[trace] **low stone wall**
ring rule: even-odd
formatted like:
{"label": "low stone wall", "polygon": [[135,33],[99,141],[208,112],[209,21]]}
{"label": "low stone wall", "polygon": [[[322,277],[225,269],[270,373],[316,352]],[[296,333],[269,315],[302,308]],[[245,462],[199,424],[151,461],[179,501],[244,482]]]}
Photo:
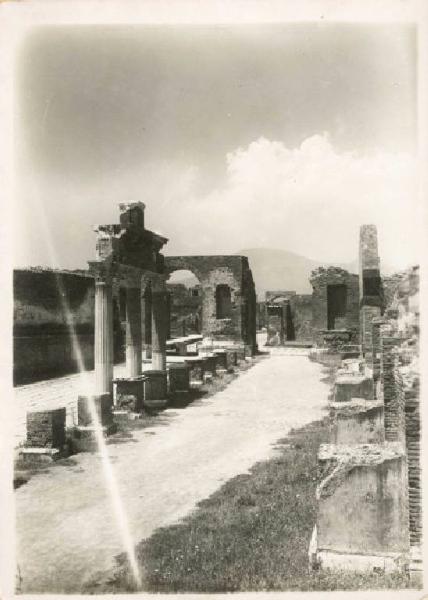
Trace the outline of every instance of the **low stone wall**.
{"label": "low stone wall", "polygon": [[26,421],[27,431],[26,446],[37,448],[55,448],[60,449],[64,446],[66,441],[65,434],[65,430],[66,408],[59,408],[52,410],[31,412],[27,413]]}
{"label": "low stone wall", "polygon": [[409,276],[411,283],[397,284],[397,294],[382,318],[372,318],[369,336],[365,328],[365,348],[359,359],[342,361],[334,386],[334,401],[330,403],[331,444],[320,447],[319,457],[318,514],[309,550],[310,563],[313,567],[364,570],[368,569],[409,572],[413,584],[417,587],[421,585],[422,500],[421,493],[419,374],[418,361],[418,304],[414,297],[416,288],[414,269]]}

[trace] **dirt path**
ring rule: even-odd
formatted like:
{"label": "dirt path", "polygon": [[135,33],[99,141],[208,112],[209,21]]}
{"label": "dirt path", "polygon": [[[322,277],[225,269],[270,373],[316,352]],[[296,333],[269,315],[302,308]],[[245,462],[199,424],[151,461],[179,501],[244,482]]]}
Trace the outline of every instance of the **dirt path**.
{"label": "dirt path", "polygon": [[[183,410],[168,409],[163,414],[164,423],[134,433],[134,440],[107,446],[132,535],[135,543],[149,536],[158,527],[170,524],[186,515],[199,501],[213,493],[223,482],[238,474],[247,471],[255,462],[268,458],[274,451],[273,444],[293,427],[298,427],[321,417],[327,402],[328,386],[322,382],[321,367],[303,355],[275,352],[270,357],[261,361],[234,381],[224,390]],[[97,455],[81,454],[74,457],[78,463],[74,466],[53,468],[34,477],[16,492],[18,559],[22,580],[22,592],[79,592],[82,583],[90,581],[113,567],[114,556],[123,551],[122,540],[113,513],[100,459]]]}

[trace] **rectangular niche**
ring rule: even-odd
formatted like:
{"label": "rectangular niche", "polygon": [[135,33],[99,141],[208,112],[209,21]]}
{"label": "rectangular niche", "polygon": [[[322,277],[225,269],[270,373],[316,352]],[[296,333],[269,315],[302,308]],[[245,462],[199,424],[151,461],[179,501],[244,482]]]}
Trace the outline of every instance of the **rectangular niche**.
{"label": "rectangular niche", "polygon": [[336,319],[342,319],[346,316],[347,302],[347,286],[344,284],[327,285],[327,329],[332,330],[336,328]]}

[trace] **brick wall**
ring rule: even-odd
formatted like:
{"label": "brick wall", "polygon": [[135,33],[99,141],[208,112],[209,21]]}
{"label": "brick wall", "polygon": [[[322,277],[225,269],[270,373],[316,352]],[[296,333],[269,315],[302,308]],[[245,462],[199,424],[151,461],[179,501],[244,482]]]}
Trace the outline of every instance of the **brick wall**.
{"label": "brick wall", "polygon": [[405,414],[405,438],[407,458],[409,495],[409,518],[410,540],[412,545],[421,543],[422,539],[422,507],[421,484],[420,449],[420,412],[419,389],[419,379],[418,375],[414,373],[407,377],[403,374],[403,370],[401,367],[396,375],[398,392],[401,402],[404,406]]}
{"label": "brick wall", "polygon": [[26,446],[42,448],[56,448],[60,449],[65,443],[65,430],[66,408],[60,408],[54,410],[46,411],[28,412],[26,417],[27,429],[27,433]]}
{"label": "brick wall", "polygon": [[394,350],[400,342],[399,338],[391,337],[381,337],[381,376],[384,406],[385,437],[386,441],[403,441],[404,434],[404,430],[402,426],[402,421],[404,414],[404,407],[397,392],[396,377],[396,356]]}
{"label": "brick wall", "polygon": [[338,267],[320,267],[312,272],[310,281],[313,288],[312,299],[312,327],[315,332],[318,330],[325,330],[329,327],[327,319],[328,313],[327,290],[329,285],[346,285],[347,290],[346,301],[346,313],[344,318],[341,323],[342,328],[355,331],[355,336],[358,337],[359,325],[359,282],[358,275],[348,273],[347,271]]}
{"label": "brick wall", "polygon": [[[171,273],[177,270],[189,270],[198,278],[202,289],[202,318],[201,331],[204,336],[211,337],[218,340],[233,340],[251,346],[254,351],[256,347],[256,297],[254,283],[247,257],[233,255],[217,256],[187,256],[165,257],[165,271]],[[229,285],[231,296],[231,312],[228,318],[217,318],[216,301],[216,290],[219,285]]]}

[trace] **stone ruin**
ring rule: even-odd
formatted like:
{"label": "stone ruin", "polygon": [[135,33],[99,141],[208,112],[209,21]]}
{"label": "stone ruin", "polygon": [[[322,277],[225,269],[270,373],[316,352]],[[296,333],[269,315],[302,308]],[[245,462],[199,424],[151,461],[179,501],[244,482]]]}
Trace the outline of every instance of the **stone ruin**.
{"label": "stone ruin", "polygon": [[[420,448],[419,351],[419,269],[415,266],[388,281],[388,294],[383,293],[375,227],[370,225],[361,227],[360,240],[359,302],[360,306],[359,330],[360,352],[355,358],[344,357],[337,371],[330,408],[331,435],[329,444],[321,445],[318,456],[319,474],[317,491],[318,511],[309,550],[310,567],[314,569],[336,568],[360,571],[408,572],[414,586],[420,586],[422,581],[421,543],[422,539]],[[355,310],[357,282],[352,279],[352,312],[347,321],[340,321],[340,329],[349,330],[358,322]],[[322,340],[314,354],[329,352]]]}
{"label": "stone ruin", "polygon": [[[113,432],[117,420],[137,417],[145,410],[157,410],[165,407],[171,393],[188,393],[192,385],[201,384],[234,368],[241,360],[249,360],[256,352],[256,300],[254,284],[247,258],[242,256],[202,256],[164,257],[161,250],[168,240],[162,236],[145,228],[143,202],[120,204],[120,223],[96,226],[96,259],[89,262],[89,271],[84,273],[25,271],[15,277],[15,291],[21,290],[21,297],[15,296],[15,318],[36,321],[42,318],[41,326],[36,328],[36,344],[49,350],[44,358],[48,362],[52,357],[70,355],[69,370],[95,369],[95,387],[77,398],[77,420],[73,417],[73,446],[76,451],[96,448],[98,421],[104,435]],[[201,333],[170,338],[171,297],[166,284],[171,273],[182,268],[192,270],[201,282]],[[27,440],[21,454],[27,456],[43,455],[51,458],[65,447],[66,409],[27,413]],[[43,360],[32,364],[35,352],[24,351],[24,342],[14,359],[28,358],[27,364],[17,366],[16,373],[31,369],[44,373]],[[124,340],[124,352],[118,356],[126,359],[126,377],[113,379],[113,371],[118,337]],[[59,335],[51,349],[43,338],[43,328],[48,322]],[[23,293],[35,275],[37,280],[36,294]],[[32,346],[33,338],[27,335],[26,346]]]}

